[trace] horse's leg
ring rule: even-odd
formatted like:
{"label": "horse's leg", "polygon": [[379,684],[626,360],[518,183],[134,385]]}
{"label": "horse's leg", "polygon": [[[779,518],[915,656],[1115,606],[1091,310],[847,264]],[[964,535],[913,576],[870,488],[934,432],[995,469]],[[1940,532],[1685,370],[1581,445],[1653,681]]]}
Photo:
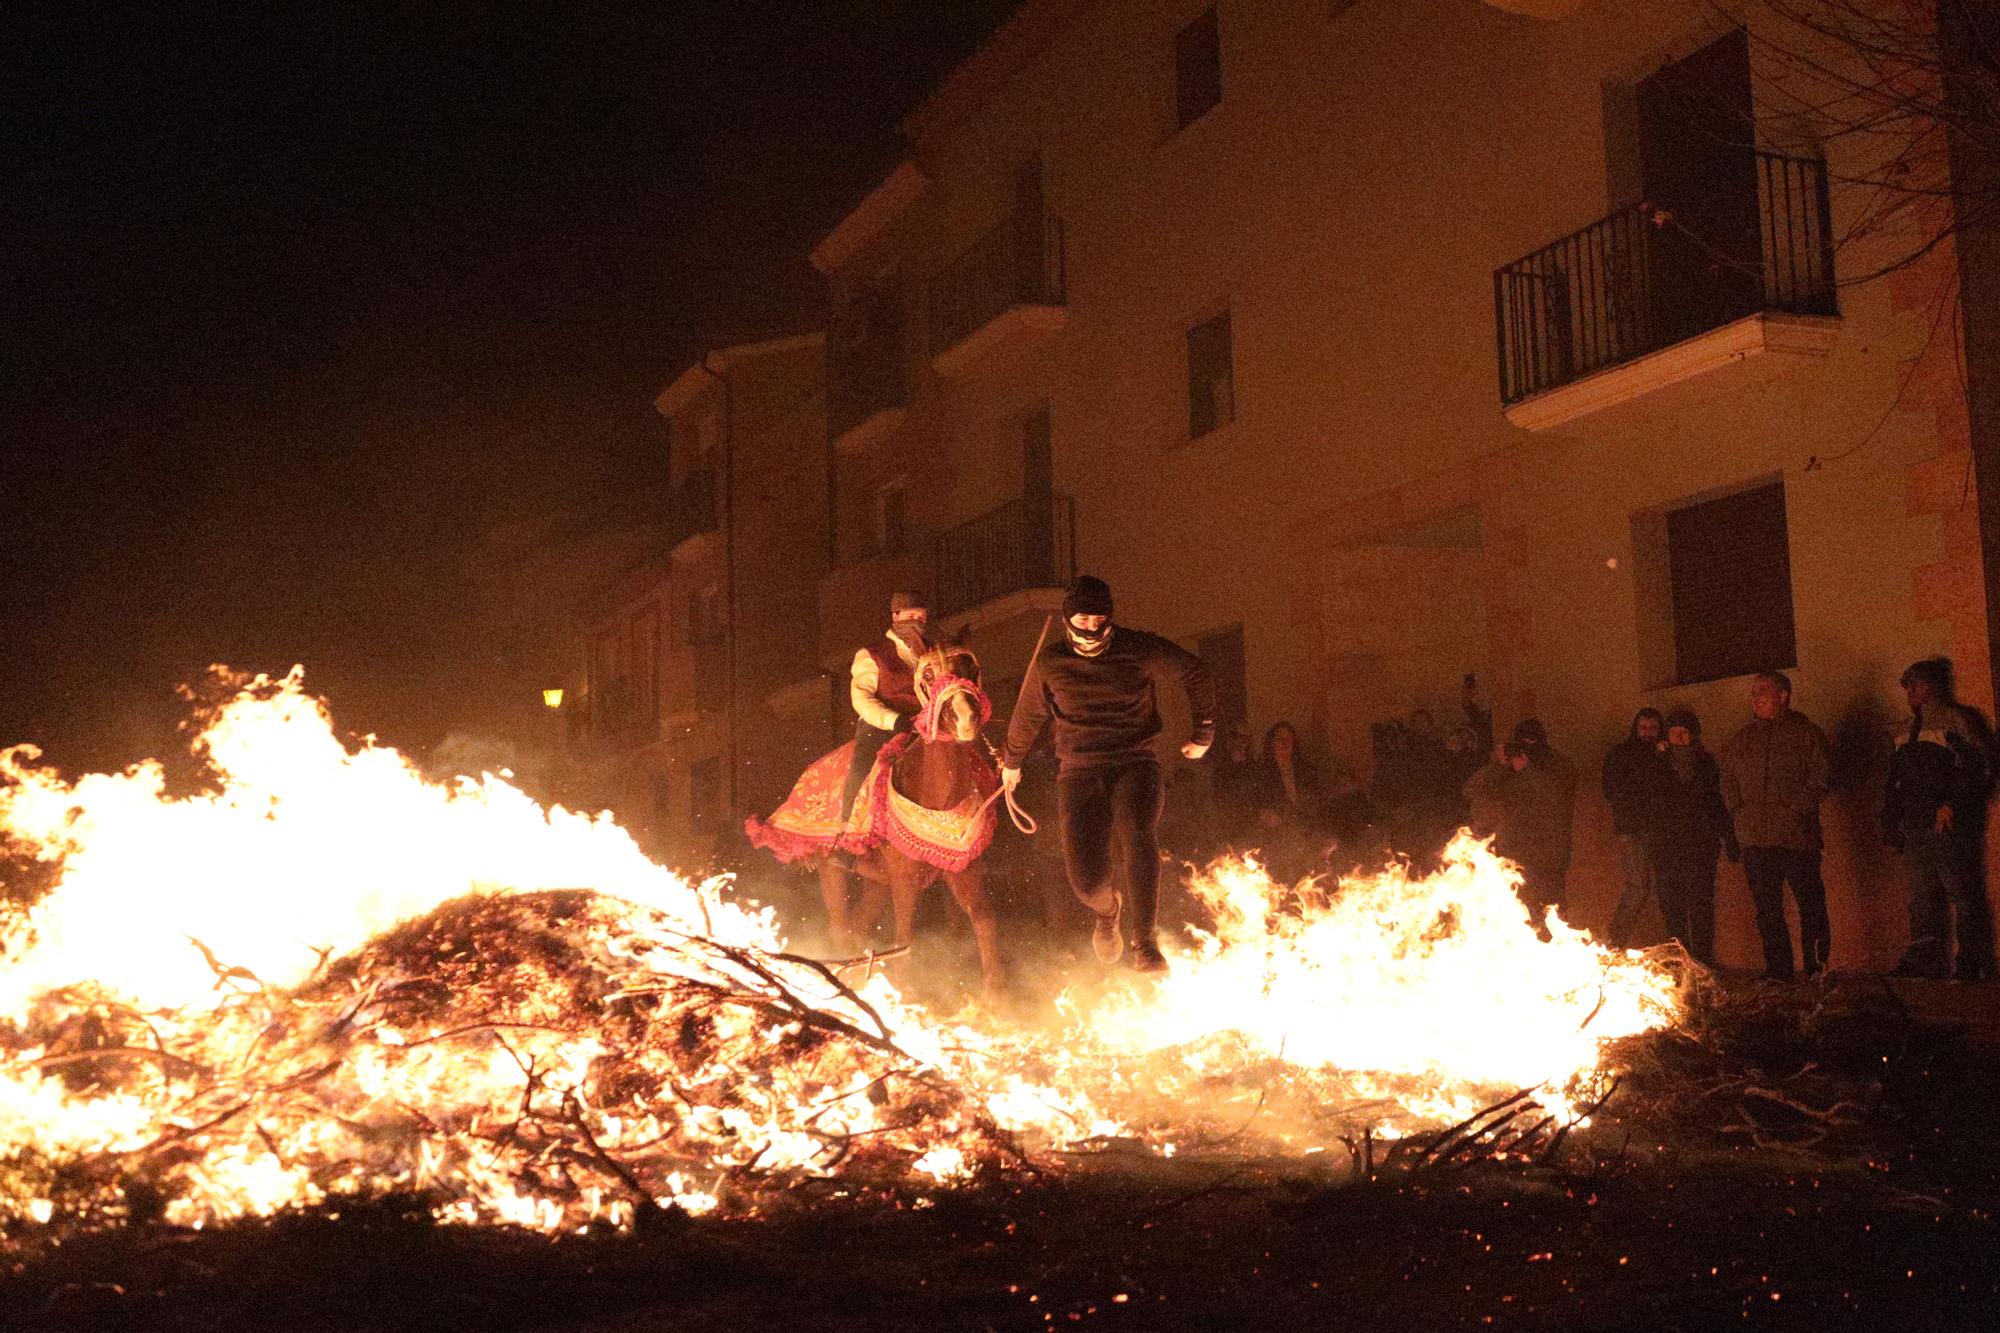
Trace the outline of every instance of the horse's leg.
{"label": "horse's leg", "polygon": [[871,936],[890,900],[890,887],[879,878],[864,874],[861,878],[861,890],[859,899],[850,916],[850,922],[858,940],[864,945]]}
{"label": "horse's leg", "polygon": [[988,1000],[998,1000],[1003,992],[1004,976],[997,941],[997,918],[983,883],[983,872],[976,862],[964,871],[945,875],[946,881],[954,898],[970,920],[980,955],[983,990]]}
{"label": "horse's leg", "polygon": [[907,948],[912,942],[914,920],[919,900],[925,884],[926,867],[898,853],[885,852],[885,861],[888,874],[890,896],[894,914],[894,945]]}
{"label": "horse's leg", "polygon": [[859,942],[853,917],[849,910],[848,871],[828,857],[819,867],[820,887],[827,914],[830,950],[837,955],[847,955],[859,952]]}

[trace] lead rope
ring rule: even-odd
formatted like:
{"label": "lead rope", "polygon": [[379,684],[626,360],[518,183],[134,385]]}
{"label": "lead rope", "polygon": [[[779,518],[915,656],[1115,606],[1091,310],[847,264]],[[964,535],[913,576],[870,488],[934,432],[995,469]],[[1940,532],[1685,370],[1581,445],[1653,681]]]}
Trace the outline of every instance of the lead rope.
{"label": "lead rope", "polygon": [[[1038,831],[1038,824],[1019,804],[1012,791],[1007,790],[1004,785],[983,802],[975,818],[982,817],[995,800],[1004,794],[1010,818],[1020,832],[1031,836]],[[1009,722],[1019,707],[1053,622],[1053,612],[1045,620],[1019,686],[1014,707],[1009,714]],[[987,739],[987,748],[997,767],[1005,767],[999,752]]]}

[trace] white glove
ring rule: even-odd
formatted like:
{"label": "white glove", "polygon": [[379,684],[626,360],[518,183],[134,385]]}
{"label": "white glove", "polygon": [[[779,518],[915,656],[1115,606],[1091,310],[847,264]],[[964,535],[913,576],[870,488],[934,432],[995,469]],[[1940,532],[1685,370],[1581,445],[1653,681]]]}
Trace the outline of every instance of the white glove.
{"label": "white glove", "polygon": [[1020,768],[1003,765],[1000,769],[1000,779],[1002,790],[1008,792],[1012,792],[1018,787],[1022,776]]}

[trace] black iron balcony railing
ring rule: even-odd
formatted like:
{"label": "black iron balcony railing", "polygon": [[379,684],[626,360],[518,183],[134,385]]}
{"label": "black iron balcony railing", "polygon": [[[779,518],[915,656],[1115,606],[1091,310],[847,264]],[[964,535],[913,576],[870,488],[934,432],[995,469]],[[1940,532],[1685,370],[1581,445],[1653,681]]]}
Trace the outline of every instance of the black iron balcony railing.
{"label": "black iron balcony railing", "polygon": [[901,287],[886,287],[857,298],[837,313],[829,328],[827,343],[827,406],[830,434],[836,438],[880,411],[906,406],[908,389],[905,358],[904,319]]}
{"label": "black iron balcony railing", "polygon": [[1027,588],[1065,586],[1074,575],[1074,507],[1071,498],[1053,495],[1042,507],[1017,497],[936,537],[933,563],[937,614],[944,617]]}
{"label": "black iron balcony railing", "polygon": [[670,549],[691,537],[717,529],[719,525],[718,489],[715,470],[710,467],[700,467],[689,472],[674,485],[669,495],[667,521],[668,545]]}
{"label": "black iron balcony railing", "polygon": [[930,351],[933,356],[953,346],[1017,305],[1060,306],[1065,302],[1066,275],[1062,221],[1049,216],[1016,216],[1002,221],[951,262],[930,281],[927,297]]}
{"label": "black iron balcony railing", "polygon": [[1756,198],[1709,200],[1699,214],[1644,204],[1621,210],[1495,271],[1494,288],[1500,391],[1505,406],[1763,311],[1837,315],[1826,169],[1821,161],[1758,151],[1755,155]]}

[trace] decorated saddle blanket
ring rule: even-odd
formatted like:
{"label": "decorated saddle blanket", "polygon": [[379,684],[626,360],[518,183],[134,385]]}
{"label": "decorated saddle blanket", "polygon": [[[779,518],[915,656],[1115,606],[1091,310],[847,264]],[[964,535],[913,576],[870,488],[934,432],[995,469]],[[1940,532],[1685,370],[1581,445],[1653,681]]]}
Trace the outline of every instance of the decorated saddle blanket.
{"label": "decorated saddle blanket", "polygon": [[989,797],[997,790],[997,776],[982,766],[975,791],[950,810],[930,810],[915,803],[896,790],[893,779],[896,762],[916,738],[905,732],[885,742],[855,802],[850,819],[841,822],[840,804],[854,742],[848,742],[814,762],[800,777],[786,801],[766,819],[746,818],[745,831],[751,841],[787,864],[839,850],[860,856],[886,844],[915,860],[951,873],[965,869],[985,851],[993,836],[998,818]]}

